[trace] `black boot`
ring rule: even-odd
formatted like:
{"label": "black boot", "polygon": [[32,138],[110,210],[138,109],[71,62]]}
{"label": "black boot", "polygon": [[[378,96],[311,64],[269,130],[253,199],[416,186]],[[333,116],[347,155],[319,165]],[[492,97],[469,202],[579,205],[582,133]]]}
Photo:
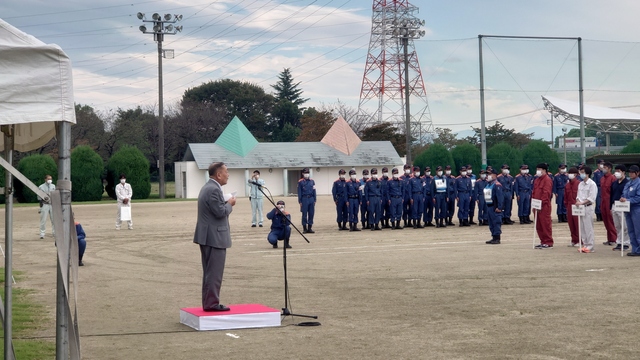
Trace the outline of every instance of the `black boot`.
{"label": "black boot", "polygon": [[404,227],[406,228],[408,225],[408,220],[406,219],[404,219]]}
{"label": "black boot", "polygon": [[399,219],[396,223],[396,229],[402,229],[404,228],[400,225],[400,221]]}
{"label": "black boot", "polygon": [[338,230],[340,231],[343,230],[341,222],[337,222],[338,226]]}
{"label": "black boot", "polygon": [[308,233],[307,227],[305,224],[303,227],[303,233]]}
{"label": "black boot", "polygon": [[411,222],[410,223],[415,230],[417,227],[417,220],[413,219],[409,221]]}
{"label": "black boot", "polygon": [[417,228],[424,228],[424,226],[422,224],[421,220],[417,219],[419,220],[415,220],[417,223]]}
{"label": "black boot", "polygon": [[459,219],[459,227],[463,227],[464,226],[464,222],[463,219]]}
{"label": "black boot", "polygon": [[433,225],[432,221],[430,221],[426,223],[425,226],[426,227],[434,227],[434,223]]}
{"label": "black boot", "polygon": [[435,219],[436,225],[435,224],[436,228],[440,228],[441,226],[441,220],[439,219]]}
{"label": "black boot", "polygon": [[285,248],[290,249],[293,247],[291,245],[290,247],[289,240],[289,239],[286,239],[284,240]]}
{"label": "black boot", "polygon": [[376,222],[374,229],[375,230],[381,230],[381,229],[378,222],[377,224]]}
{"label": "black boot", "polygon": [[362,230],[357,227],[358,224],[359,223],[355,222],[353,224],[353,231],[360,231]]}
{"label": "black boot", "polygon": [[471,225],[476,225],[478,224],[473,221],[473,216],[470,216],[469,219],[468,224]]}
{"label": "black boot", "polygon": [[467,219],[463,219],[464,224],[463,225],[463,226],[468,227],[470,226],[469,220]]}
{"label": "black boot", "polygon": [[533,222],[529,216],[527,217],[527,221],[529,224],[533,223]]}
{"label": "black boot", "polygon": [[446,219],[440,219],[441,225],[441,227],[445,227],[447,226],[447,222]]}
{"label": "black boot", "polygon": [[349,230],[346,226],[346,222],[343,222],[342,225],[342,230]]}
{"label": "black boot", "polygon": [[307,232],[310,233],[315,233],[314,229],[313,231],[312,229],[312,225],[308,225],[308,229]]}

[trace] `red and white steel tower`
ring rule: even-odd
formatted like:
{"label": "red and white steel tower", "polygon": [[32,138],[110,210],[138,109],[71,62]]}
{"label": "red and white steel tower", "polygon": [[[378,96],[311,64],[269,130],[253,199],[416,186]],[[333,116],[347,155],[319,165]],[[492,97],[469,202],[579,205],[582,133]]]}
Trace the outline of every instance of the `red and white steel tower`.
{"label": "red and white steel tower", "polygon": [[390,122],[405,130],[407,103],[405,99],[408,93],[411,104],[410,117],[412,139],[420,141],[432,131],[432,121],[427,99],[427,95],[413,40],[425,35],[419,28],[425,24],[415,16],[419,9],[405,0],[373,0],[372,26],[370,41],[361,90],[359,105],[359,117],[364,117],[363,121],[370,125],[386,122]]}

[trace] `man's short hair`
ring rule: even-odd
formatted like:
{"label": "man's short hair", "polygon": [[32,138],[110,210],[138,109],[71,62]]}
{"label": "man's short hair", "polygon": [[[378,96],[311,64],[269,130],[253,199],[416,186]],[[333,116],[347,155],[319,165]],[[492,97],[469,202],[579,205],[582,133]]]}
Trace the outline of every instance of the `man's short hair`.
{"label": "man's short hair", "polygon": [[626,166],[622,164],[615,166],[615,170],[619,170],[625,172],[627,171]]}
{"label": "man's short hair", "polygon": [[208,169],[209,176],[215,176],[220,169],[226,165],[222,162],[215,162],[210,165]]}
{"label": "man's short hair", "polygon": [[48,179],[46,178],[51,177],[51,175],[47,174],[44,176],[44,179]]}
{"label": "man's short hair", "polygon": [[126,177],[124,173],[121,173],[119,177],[119,179],[126,179]]}
{"label": "man's short hair", "polygon": [[592,174],[592,169],[588,166],[585,165],[581,170],[590,177]]}
{"label": "man's short hair", "polygon": [[255,174],[257,173],[259,175],[260,175],[260,171],[256,169],[256,170],[253,171],[254,175]]}
{"label": "man's short hair", "polygon": [[613,164],[610,162],[604,162],[604,166],[610,168],[608,169],[613,169]]}

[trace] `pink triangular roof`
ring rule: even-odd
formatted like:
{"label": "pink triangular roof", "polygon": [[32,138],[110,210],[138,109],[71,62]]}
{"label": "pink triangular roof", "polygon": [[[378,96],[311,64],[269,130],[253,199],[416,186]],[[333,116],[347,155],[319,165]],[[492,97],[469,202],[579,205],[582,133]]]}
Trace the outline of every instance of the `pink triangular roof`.
{"label": "pink triangular roof", "polygon": [[350,155],[357,148],[361,141],[360,139],[345,120],[340,116],[325,135],[321,141],[322,143],[335,149],[345,154]]}

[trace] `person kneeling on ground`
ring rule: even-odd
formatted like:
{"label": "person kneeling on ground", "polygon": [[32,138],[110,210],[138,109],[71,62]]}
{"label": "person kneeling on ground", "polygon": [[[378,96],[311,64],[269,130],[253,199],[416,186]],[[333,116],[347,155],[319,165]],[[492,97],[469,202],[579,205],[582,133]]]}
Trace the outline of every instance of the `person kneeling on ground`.
{"label": "person kneeling on ground", "polygon": [[277,203],[277,207],[272,210],[267,214],[267,218],[272,221],[271,230],[267,238],[270,244],[272,244],[273,248],[278,248],[277,240],[284,240],[285,248],[291,248],[289,241],[291,230],[290,224],[291,222],[291,215],[285,211],[285,202],[280,199]]}
{"label": "person kneeling on ground", "polygon": [[86,248],[86,239],[85,241],[86,236],[85,232],[82,226],[79,222],[76,221],[75,224],[78,242],[79,263],[77,264],[80,266],[84,266],[82,259]]}

